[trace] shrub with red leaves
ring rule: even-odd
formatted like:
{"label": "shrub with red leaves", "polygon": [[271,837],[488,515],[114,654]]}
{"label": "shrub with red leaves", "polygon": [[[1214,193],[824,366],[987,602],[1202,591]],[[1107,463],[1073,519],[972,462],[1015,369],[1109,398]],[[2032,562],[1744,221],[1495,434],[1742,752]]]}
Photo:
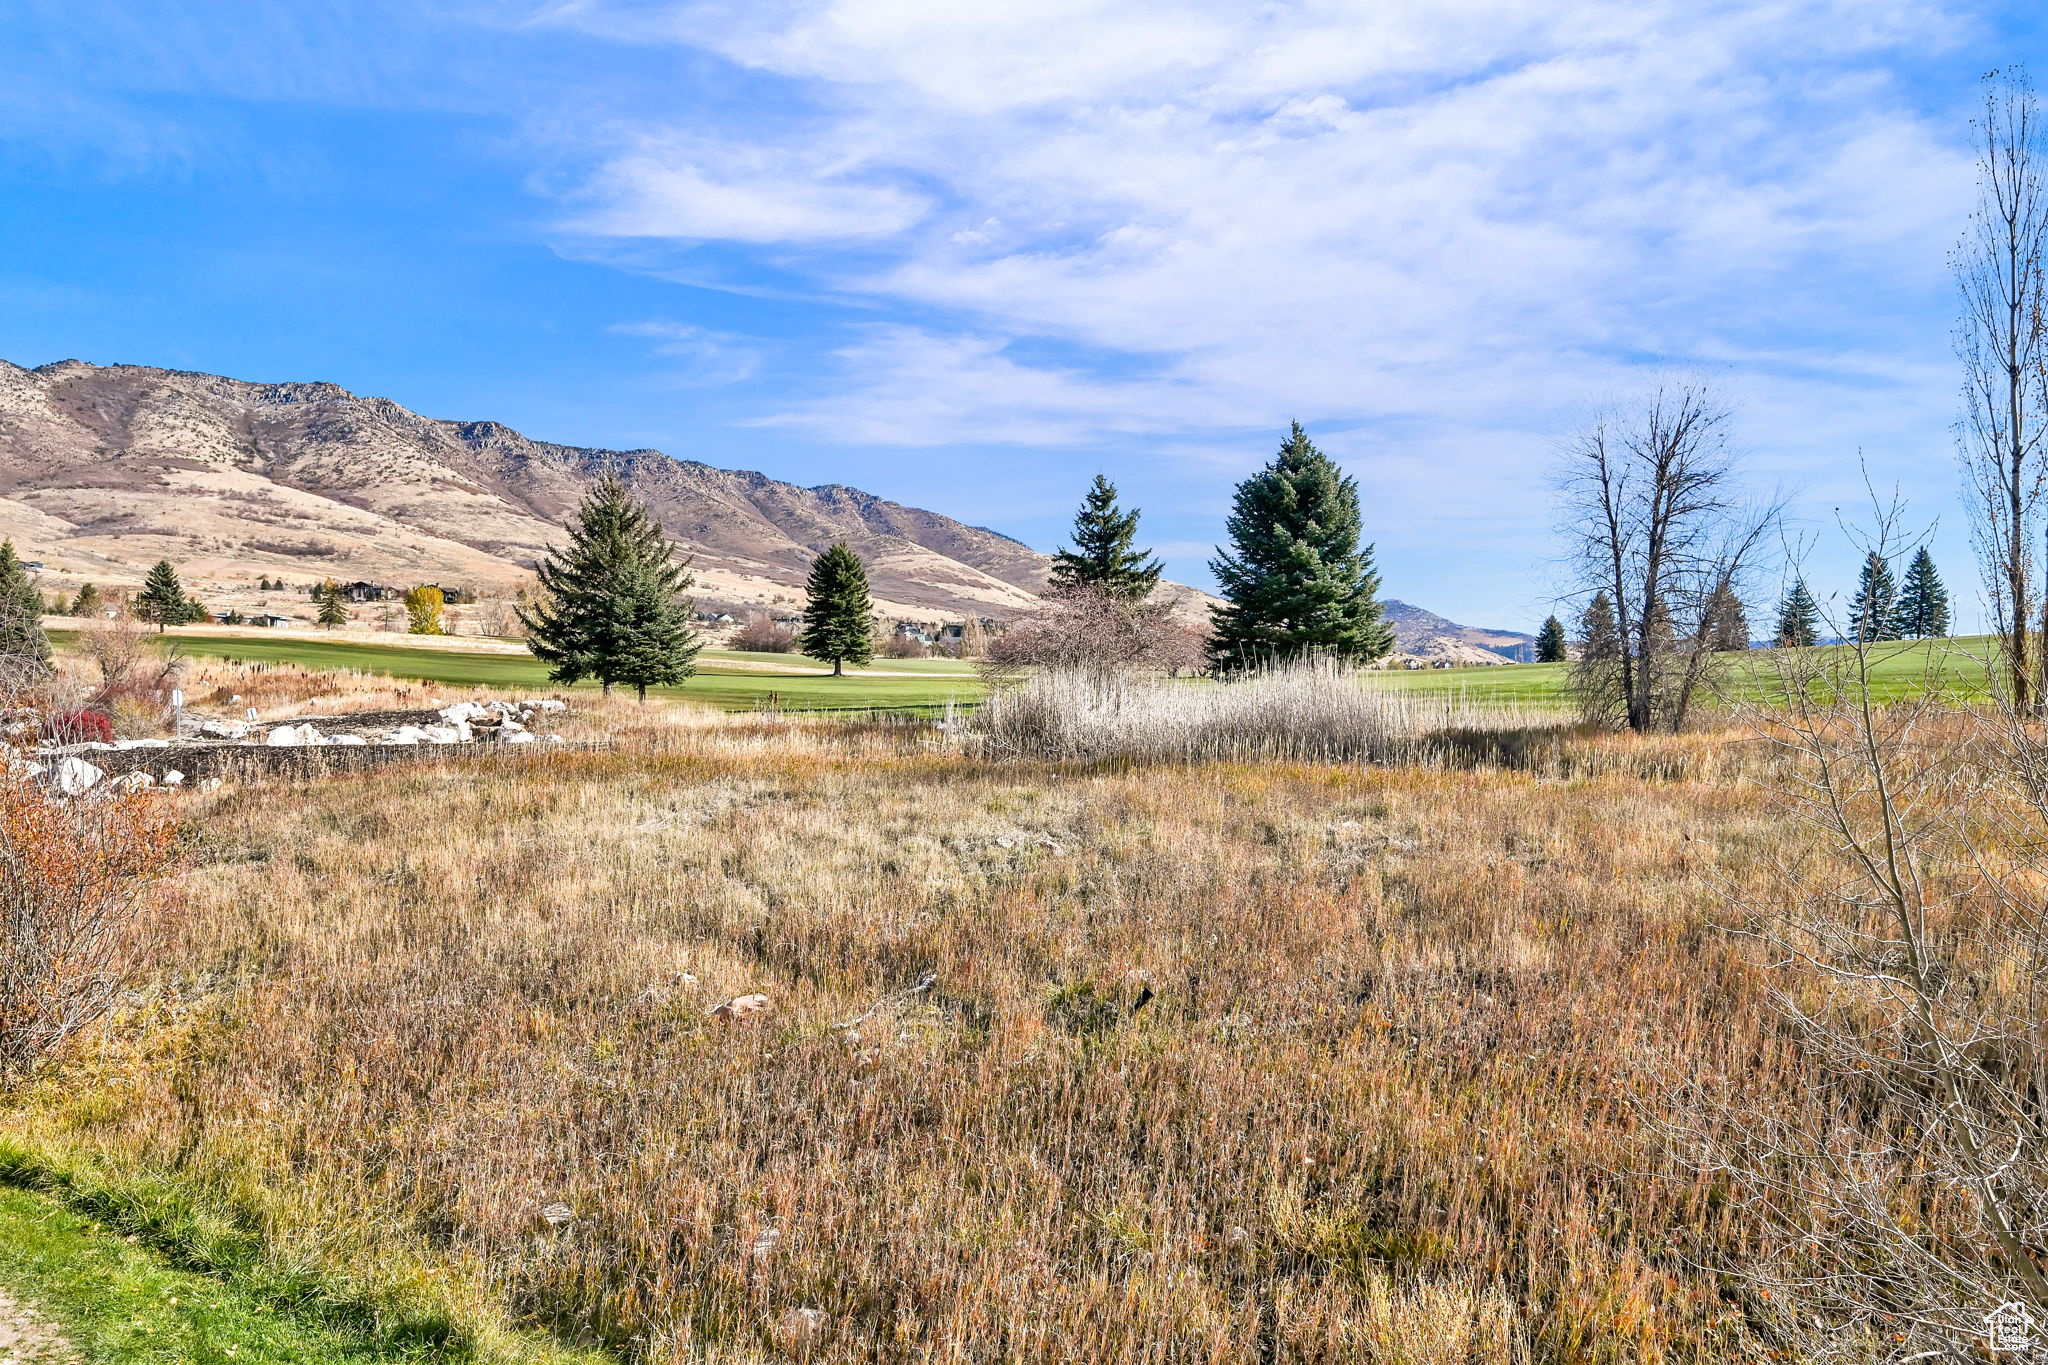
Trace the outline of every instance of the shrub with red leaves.
{"label": "shrub with red leaves", "polygon": [[91,742],[113,742],[114,736],[112,721],[108,714],[99,710],[83,709],[54,713],[45,723],[45,736],[48,742],[59,744]]}

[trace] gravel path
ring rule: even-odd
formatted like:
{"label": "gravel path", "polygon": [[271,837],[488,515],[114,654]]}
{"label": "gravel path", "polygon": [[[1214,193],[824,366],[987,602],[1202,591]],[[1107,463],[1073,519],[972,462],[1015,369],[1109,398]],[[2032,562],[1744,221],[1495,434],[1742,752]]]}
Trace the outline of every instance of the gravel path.
{"label": "gravel path", "polygon": [[10,1296],[0,1291],[0,1365],[54,1365],[58,1362],[75,1362],[77,1358],[63,1338],[45,1321]]}

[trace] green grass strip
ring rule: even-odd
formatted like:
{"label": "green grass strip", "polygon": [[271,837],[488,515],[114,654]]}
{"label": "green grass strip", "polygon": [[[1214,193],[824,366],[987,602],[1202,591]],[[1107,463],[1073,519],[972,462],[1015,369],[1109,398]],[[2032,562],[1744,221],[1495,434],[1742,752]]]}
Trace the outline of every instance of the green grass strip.
{"label": "green grass strip", "polygon": [[211,1208],[175,1182],[149,1178],[113,1178],[43,1160],[18,1144],[0,1140],[0,1284],[59,1328],[88,1361],[191,1365],[249,1365],[253,1362],[477,1362],[481,1365],[599,1365],[602,1355],[500,1330],[482,1342],[431,1301],[406,1302],[269,1255],[253,1219]]}

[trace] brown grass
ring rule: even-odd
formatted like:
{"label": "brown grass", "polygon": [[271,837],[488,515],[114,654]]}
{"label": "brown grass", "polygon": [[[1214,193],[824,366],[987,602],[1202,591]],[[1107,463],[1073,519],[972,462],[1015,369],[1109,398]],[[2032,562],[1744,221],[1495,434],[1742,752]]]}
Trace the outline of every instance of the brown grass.
{"label": "brown grass", "polygon": [[[1702,1071],[1769,1076],[1785,1059],[1744,950],[1711,926],[1782,832],[1736,780],[1744,752],[1725,736],[1572,738],[1527,770],[1382,769],[1278,763],[1087,767],[963,760],[911,726],[768,722],[655,708],[617,712],[617,750],[555,754],[507,770],[433,767],[191,798],[191,863],[175,901],[176,940],[141,1002],[62,1078],[4,1121],[16,1138],[127,1170],[166,1174],[257,1217],[281,1255],[582,1339],[649,1361],[1558,1362],[1734,1359],[1745,1352],[1740,1308],[1672,1252],[1674,1235],[1740,1253],[1741,1228],[1704,1185],[1655,1181],[1643,1103],[1667,1081]],[[730,1026],[707,1017],[719,1001],[757,990],[773,998],[768,1015]],[[936,984],[839,1028],[932,972]]]}

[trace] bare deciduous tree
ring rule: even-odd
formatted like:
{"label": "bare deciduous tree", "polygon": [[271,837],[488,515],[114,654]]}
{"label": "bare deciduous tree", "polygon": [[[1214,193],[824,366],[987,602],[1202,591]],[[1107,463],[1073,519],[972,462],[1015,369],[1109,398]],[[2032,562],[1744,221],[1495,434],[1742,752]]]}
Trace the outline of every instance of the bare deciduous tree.
{"label": "bare deciduous tree", "polygon": [[1955,343],[1964,368],[1964,417],[1959,426],[1959,455],[1977,506],[1972,530],[2004,658],[2004,686],[2017,707],[2040,706],[2048,674],[2048,598],[2035,585],[2034,545],[2044,531],[2043,498],[2048,491],[2048,449],[2043,446],[2043,422],[2048,419],[2048,371],[2044,371],[2044,238],[2048,238],[2048,183],[2044,183],[2044,149],[2036,99],[2024,71],[2005,71],[1988,76],[1978,132],[1978,199],[1969,230],[1952,258],[1963,303]]}
{"label": "bare deciduous tree", "polygon": [[1719,624],[1775,522],[1776,508],[1751,506],[1742,499],[1728,438],[1729,414],[1703,382],[1677,380],[1660,383],[1639,400],[1598,417],[1565,446],[1562,476],[1564,533],[1576,591],[1589,600],[1604,593],[1615,617],[1616,648],[1575,668],[1572,676],[1590,715],[1612,698],[1621,720],[1636,731],[1680,728],[1711,672]]}
{"label": "bare deciduous tree", "polygon": [[1026,665],[1054,670],[1107,674],[1138,667],[1186,667],[1185,644],[1170,604],[1148,600],[1134,601],[1095,585],[1080,585],[1048,593],[1041,606],[988,644],[986,654],[992,681],[1007,678]]}

